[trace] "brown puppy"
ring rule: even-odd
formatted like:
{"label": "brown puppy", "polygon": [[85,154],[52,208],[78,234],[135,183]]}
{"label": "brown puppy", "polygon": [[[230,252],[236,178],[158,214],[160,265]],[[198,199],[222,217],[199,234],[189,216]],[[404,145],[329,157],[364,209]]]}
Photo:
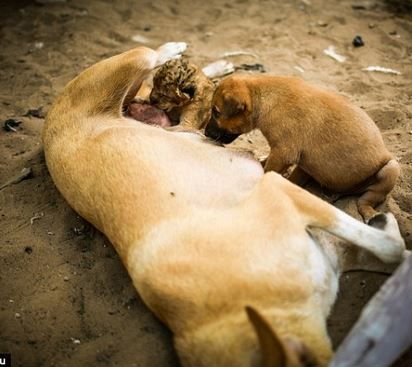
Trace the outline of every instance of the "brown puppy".
{"label": "brown puppy", "polygon": [[381,215],[382,230],[365,225],[272,172],[264,174],[261,165],[248,157],[210,143],[196,134],[172,132],[125,117],[122,112],[152,69],[184,50],[183,44],[165,44],[156,51],[146,48],[138,48],[99,62],[83,72],[66,86],[50,110],[44,126],[43,137],[47,166],[57,187],[73,208],[107,236],[122,259],[139,294],[150,309],[172,330],[178,355],[184,367],[301,367],[326,366],[332,354],[326,321],[338,289],[337,253],[330,239],[322,241],[308,234],[308,228],[316,227],[335,234],[367,249],[386,262],[399,262],[405,254],[405,246],[393,215]]}
{"label": "brown puppy", "polygon": [[399,166],[393,156],[386,148],[378,128],[366,113],[343,97],[311,85],[297,78],[268,76],[234,75],[223,80],[214,93],[212,119],[206,129],[206,136],[225,143],[231,142],[239,135],[259,128],[268,141],[271,151],[265,166],[265,171],[271,170],[282,173],[293,164],[297,165],[290,178],[293,183],[303,184],[309,175],[326,188],[339,193],[363,193],[358,202],[358,210],[366,222],[376,214],[375,207],[385,200],[386,196],[393,188],[400,172]]}

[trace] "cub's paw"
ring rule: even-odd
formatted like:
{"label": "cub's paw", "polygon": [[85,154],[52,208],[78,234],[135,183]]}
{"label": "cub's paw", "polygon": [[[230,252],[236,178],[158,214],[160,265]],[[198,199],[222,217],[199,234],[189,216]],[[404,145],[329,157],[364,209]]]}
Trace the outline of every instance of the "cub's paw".
{"label": "cub's paw", "polygon": [[182,54],[187,48],[187,43],[183,42],[168,42],[159,47],[156,51],[157,51],[158,55],[156,66],[159,66],[172,59],[180,58]]}

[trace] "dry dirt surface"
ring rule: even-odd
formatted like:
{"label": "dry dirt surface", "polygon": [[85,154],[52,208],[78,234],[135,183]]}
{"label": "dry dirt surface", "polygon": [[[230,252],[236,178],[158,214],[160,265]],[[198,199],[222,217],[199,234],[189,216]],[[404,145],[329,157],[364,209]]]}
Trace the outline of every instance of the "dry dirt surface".
{"label": "dry dirt surface", "polygon": [[[396,215],[408,248],[412,247],[412,15],[380,1],[295,0],[289,1],[210,0],[206,1],[131,1],[38,0],[34,1],[4,1],[0,3],[1,46],[0,53],[0,186],[20,173],[24,167],[33,170],[27,179],[0,189],[0,352],[12,352],[13,366],[178,366],[170,333],[158,322],[141,301],[114,250],[105,238],[72,211],[54,187],[44,162],[41,139],[44,116],[56,96],[68,81],[85,68],[102,59],[142,44],[155,47],[167,41],[187,41],[190,45],[188,56],[201,67],[219,58],[226,51],[248,50],[254,54],[227,58],[236,64],[261,62],[269,72],[281,75],[293,75],[344,94],[370,114],[381,130],[388,147],[397,157],[402,167],[402,176],[385,206]],[[358,316],[361,309],[386,278],[385,274],[353,272],[343,275],[339,300],[329,323],[334,343],[338,345]],[[265,143],[256,133],[237,143],[259,152],[268,151]],[[362,71],[371,64],[399,70],[401,75]],[[334,45],[337,52],[347,58],[342,64],[322,53],[330,45]],[[409,352],[395,366],[412,366],[412,356]],[[366,45],[358,48],[352,47],[352,39],[360,34]],[[3,127],[7,118],[22,122],[6,131]],[[138,34],[137,42],[131,39]]]}

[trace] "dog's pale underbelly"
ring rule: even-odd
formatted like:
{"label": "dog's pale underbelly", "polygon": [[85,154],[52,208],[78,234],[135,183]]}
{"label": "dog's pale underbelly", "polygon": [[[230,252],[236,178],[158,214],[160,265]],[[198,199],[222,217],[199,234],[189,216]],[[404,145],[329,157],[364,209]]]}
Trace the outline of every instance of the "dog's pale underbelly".
{"label": "dog's pale underbelly", "polygon": [[[300,233],[294,236],[285,227],[291,224],[286,223],[273,230],[274,217],[268,212],[266,218],[244,208],[235,208],[228,210],[198,210],[186,218],[177,218],[159,225],[138,245],[129,253],[127,266],[137,289],[147,304],[160,318],[171,320],[175,317],[166,317],[170,314],[182,313],[175,319],[195,323],[197,318],[204,321],[208,313],[212,316],[232,308],[241,310],[247,305],[259,304],[260,307],[275,308],[292,307],[307,302],[316,302],[319,309],[328,314],[337,292],[337,276],[323,252],[309,236],[303,241]],[[176,332],[182,325],[168,325]],[[163,309],[163,305],[167,305],[167,309]],[[281,218],[277,224],[282,224]]]}
{"label": "dog's pale underbelly", "polygon": [[[234,206],[249,193],[263,174],[261,166],[257,161],[205,142],[196,135],[172,132],[126,119],[120,119],[115,121],[100,121],[85,140],[74,140],[72,154],[58,154],[59,160],[55,160],[53,164],[69,173],[64,181],[56,181],[57,186],[75,210],[101,230],[115,246],[122,257],[127,253],[127,249],[149,230],[164,220],[185,215],[190,208],[224,208]],[[93,163],[93,170],[88,169]]]}

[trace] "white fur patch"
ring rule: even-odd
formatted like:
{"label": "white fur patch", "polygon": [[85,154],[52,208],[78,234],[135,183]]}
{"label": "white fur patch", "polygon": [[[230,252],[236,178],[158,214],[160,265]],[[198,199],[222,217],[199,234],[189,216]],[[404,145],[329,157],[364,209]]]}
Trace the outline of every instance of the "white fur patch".
{"label": "white fur patch", "polygon": [[400,262],[405,251],[405,244],[400,234],[396,220],[392,214],[386,214],[387,222],[385,229],[381,230],[367,225],[351,217],[345,213],[339,210],[336,210],[336,224],[330,232],[352,243],[370,251],[380,259],[385,262],[389,263]]}

